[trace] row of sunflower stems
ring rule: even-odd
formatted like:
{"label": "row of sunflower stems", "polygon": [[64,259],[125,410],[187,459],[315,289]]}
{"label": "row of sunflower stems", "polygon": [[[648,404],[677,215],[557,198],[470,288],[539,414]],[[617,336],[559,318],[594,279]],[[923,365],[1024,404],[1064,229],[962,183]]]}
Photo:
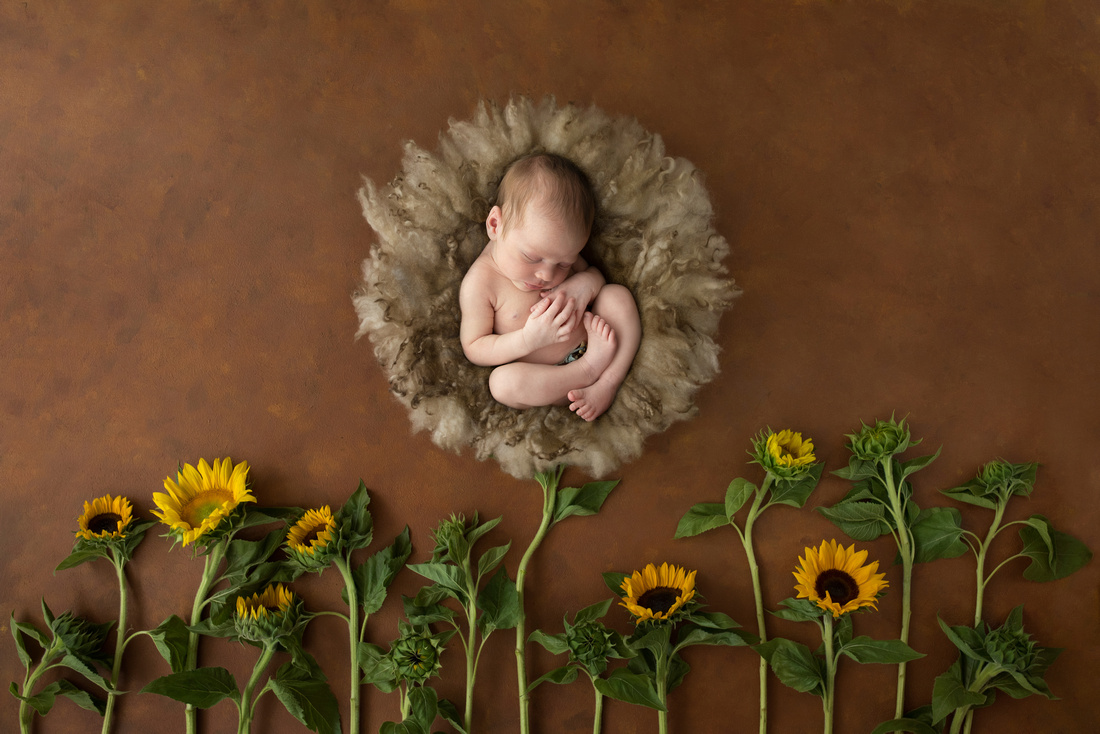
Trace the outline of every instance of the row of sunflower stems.
{"label": "row of sunflower stems", "polygon": [[[543,493],[541,522],[511,581],[500,565],[511,543],[491,548],[474,559],[473,546],[501,521],[453,516],[436,528],[431,560],[409,568],[433,583],[403,602],[406,618],[388,652],[365,641],[366,620],[383,605],[389,586],[412,552],[408,528],[386,548],[354,566],[351,553],[372,543],[368,493],[363,483],[335,515],[328,509],[256,508],[246,481],[249,466],[224,460],[183,467],[154,498],[170,535],[206,559],[190,622],[172,616],[156,629],[125,635],[125,565],[151,522],[134,521],[129,501],[108,496],[85,504],[75,549],[59,570],[102,556],[114,561],[120,584],[119,633],[113,660],[99,653],[111,625],[93,625],[68,614],[55,618],[43,602],[49,635],[13,619],[12,630],[28,674],[21,689],[12,683],[12,692],[21,699],[20,722],[26,732],[33,712],[46,713],[58,694],[104,713],[103,732],[109,731],[123,649],[135,636],[148,634],[174,670],[143,689],[185,702],[187,731],[195,731],[194,711],[230,697],[239,708],[239,732],[248,732],[257,700],[270,690],[311,731],[340,731],[338,705],[316,661],[301,646],[302,631],[311,616],[285,584],[302,572],[339,569],[349,614],[330,612],[348,622],[351,670],[351,732],[358,732],[361,683],[398,692],[402,721],[383,724],[382,732],[428,732],[438,716],[463,733],[474,731],[473,693],[481,651],[493,631],[515,628],[521,733],[530,732],[529,696],[542,682],[571,683],[583,670],[595,689],[594,732],[600,732],[604,697],[655,708],[660,732],[667,732],[668,695],[689,671],[681,651],[693,645],[751,645],[760,654],[760,732],[767,731],[768,669],[786,685],[822,697],[825,733],[833,730],[836,670],[842,655],[858,662],[898,664],[897,711],[873,732],[969,732],[974,709],[991,704],[996,693],[1051,695],[1042,678],[1058,651],[1037,646],[1023,630],[1021,606],[997,629],[982,621],[982,599],[993,574],[1017,557],[1032,559],[1024,577],[1037,581],[1060,579],[1086,564],[1092,553],[1073,537],[1053,529],[1043,516],[1004,523],[1008,499],[1032,493],[1037,465],[990,461],[972,481],[944,493],[954,499],[993,510],[995,517],[984,538],[964,528],[956,508],[917,508],[909,478],[939,455],[903,460],[899,456],[915,444],[906,425],[891,418],[849,435],[850,465],[835,474],[854,482],[843,500],[819,511],[855,540],[871,540],[889,533],[897,542],[902,569],[902,620],[899,640],[853,637],[852,613],[873,608],[889,584],[865,552],[830,541],[806,550],[795,571],[797,597],[784,600],[773,614],[783,619],[816,623],[823,640],[818,651],[779,636],[769,640],[752,531],[758,517],[774,504],[803,508],[823,475],[810,441],[793,432],[765,430],[752,440],[749,455],[765,472],[760,487],[741,477],[730,483],[723,502],[695,504],[680,521],[675,538],[689,537],[729,524],[736,530],[748,562],[756,607],[757,635],[744,631],[725,614],[704,611],[695,589],[695,572],[664,564],[632,573],[604,573],[605,581],[636,622],[629,638],[602,625],[611,599],[582,609],[555,634],[525,631],[524,582],[531,558],[553,525],[570,516],[596,514],[617,482],[597,482],[559,490],[562,467],[536,476]],[[961,653],[957,662],[936,680],[932,704],[905,713],[905,664],[921,655],[907,646],[913,564],[959,556],[969,550],[975,553],[977,586],[974,627],[939,625]],[[256,645],[262,652],[243,692],[225,669],[196,666],[199,635],[230,637]],[[456,636],[466,655],[466,694],[462,713],[426,684],[439,670],[443,645]],[[74,669],[109,692],[105,704],[63,680],[32,694],[40,675],[58,664]],[[989,547],[998,532],[1018,524],[1023,548],[986,574]],[[529,684],[525,651],[531,641],[569,660]],[[290,523],[254,542],[235,537],[240,529],[280,521]],[[290,659],[256,691],[275,652],[289,653]],[[23,636],[35,639],[45,651],[33,672]],[[279,546],[287,547],[288,563],[269,560]],[[111,668],[111,678],[99,676],[96,666]],[[615,658],[627,663],[607,672]],[[736,515],[752,500],[740,524]]]}

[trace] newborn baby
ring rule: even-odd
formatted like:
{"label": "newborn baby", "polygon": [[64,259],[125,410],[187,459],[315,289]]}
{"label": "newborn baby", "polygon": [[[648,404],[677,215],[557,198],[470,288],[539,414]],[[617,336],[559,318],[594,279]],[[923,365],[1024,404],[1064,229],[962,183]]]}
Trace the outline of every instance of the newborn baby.
{"label": "newborn baby", "polygon": [[553,154],[534,154],[511,163],[499,185],[498,200],[485,221],[489,242],[465,275],[460,288],[461,325],[460,340],[467,358],[476,365],[495,366],[488,385],[495,400],[515,409],[565,404],[580,417],[590,422],[609,409],[637,351],[641,335],[640,317],[632,295],[624,286],[608,284],[597,268],[588,265],[579,255],[588,240],[595,215],[595,199],[584,173],[568,159]]}

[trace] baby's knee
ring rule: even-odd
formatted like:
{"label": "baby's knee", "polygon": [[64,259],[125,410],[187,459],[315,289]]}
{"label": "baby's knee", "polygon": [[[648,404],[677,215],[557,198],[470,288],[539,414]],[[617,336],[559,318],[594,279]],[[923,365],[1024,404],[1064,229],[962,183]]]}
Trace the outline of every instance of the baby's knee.
{"label": "baby's knee", "polygon": [[513,408],[521,408],[525,407],[520,399],[522,392],[522,385],[516,370],[511,369],[511,365],[502,365],[492,371],[489,378],[489,385],[490,393],[496,401]]}
{"label": "baby's knee", "polygon": [[630,290],[624,286],[618,284],[610,283],[602,287],[593,303],[593,311],[601,315],[608,314],[622,314],[637,313],[637,308],[635,300]]}

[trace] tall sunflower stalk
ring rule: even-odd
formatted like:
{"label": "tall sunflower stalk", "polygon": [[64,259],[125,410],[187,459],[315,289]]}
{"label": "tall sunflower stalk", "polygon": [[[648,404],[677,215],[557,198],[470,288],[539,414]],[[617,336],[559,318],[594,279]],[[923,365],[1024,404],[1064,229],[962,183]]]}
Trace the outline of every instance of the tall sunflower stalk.
{"label": "tall sunflower stalk", "polygon": [[841,654],[861,663],[900,663],[922,657],[900,640],[879,641],[863,636],[854,638],[850,613],[866,608],[876,608],[877,599],[888,584],[877,570],[878,561],[865,565],[867,550],[856,552],[854,546],[844,547],[831,540],[816,548],[808,547],[794,572],[797,596],[780,602],[786,608],[775,613],[782,618],[795,621],[812,621],[819,627],[823,644],[818,653],[799,643],[783,638],[775,638],[756,647],[782,683],[802,692],[810,692],[822,698],[824,734],[832,734],[835,714],[836,673]]}
{"label": "tall sunflower stalk", "polygon": [[[679,521],[675,538],[691,537],[728,524],[736,531],[746,554],[753,588],[757,622],[757,633],[761,642],[767,641],[764,609],[759,570],[753,540],[753,528],[758,518],[771,506],[781,504],[799,508],[803,507],[820,480],[823,465],[816,462],[812,441],[789,429],[776,433],[767,428],[752,440],[752,463],[758,463],[766,472],[760,488],[743,478],[734,479],[728,486],[724,503],[702,503],[694,505]],[[761,657],[759,665],[759,733],[767,732],[768,708],[767,701],[768,663]],[[750,497],[754,498],[745,518],[743,531],[734,517]]]}
{"label": "tall sunflower stalk", "polygon": [[[913,488],[907,478],[936,459],[940,452],[902,462],[897,456],[921,442],[912,440],[904,419],[899,422],[892,417],[888,421],[878,420],[871,426],[863,424],[859,432],[847,436],[852,455],[848,467],[833,473],[854,483],[854,488],[834,507],[817,509],[854,540],[869,541],[889,533],[895,540],[902,569],[902,612],[900,641],[908,643],[911,615],[912,572],[916,562],[961,555],[967,549],[960,539],[959,514],[939,507],[921,512],[912,498]],[[904,710],[907,663],[903,660],[898,666],[895,718],[900,718]]]}
{"label": "tall sunflower stalk", "polygon": [[102,729],[103,734],[111,730],[123,655],[127,645],[138,633],[127,636],[127,586],[124,566],[132,559],[134,551],[154,522],[135,520],[130,499],[123,497],[113,497],[109,494],[91,501],[85,501],[83,512],[78,519],[79,530],[75,533],[77,539],[71,553],[54,571],[72,568],[97,558],[108,558],[114,566],[119,588],[119,608],[115,647]]}
{"label": "tall sunflower stalk", "polygon": [[618,668],[605,678],[596,678],[593,682],[598,692],[607,697],[653,708],[658,712],[658,734],[668,733],[668,693],[683,680],[690,668],[681,655],[682,650],[695,645],[751,645],[757,642],[756,636],[739,630],[736,622],[722,613],[703,611],[695,587],[696,572],[664,563],[658,568],[652,563],[629,575],[615,572],[603,574],[605,584],[622,597],[619,604],[628,610],[635,623],[635,631],[627,640],[627,645],[635,654],[625,668]]}
{"label": "tall sunflower stalk", "polygon": [[516,653],[521,734],[530,734],[529,711],[530,689],[525,654],[527,641],[524,588],[528,567],[532,558],[553,525],[572,515],[592,515],[597,513],[610,493],[618,485],[618,480],[588,483],[579,488],[564,488],[559,491],[559,485],[565,466],[561,464],[550,471],[536,474],[535,478],[542,490],[542,509],[539,527],[518,565],[515,583],[519,614],[516,630],[515,655]]}
{"label": "tall sunflower stalk", "polygon": [[359,486],[334,516],[328,506],[308,510],[290,528],[286,536],[287,552],[291,563],[301,570],[320,574],[331,565],[338,569],[344,582],[343,601],[348,604],[348,614],[336,612],[320,612],[341,618],[347,623],[350,657],[350,734],[358,734],[360,728],[362,651],[368,618],[382,607],[389,587],[412,552],[408,527],[388,546],[357,566],[353,564],[352,556],[355,551],[367,547],[373,539],[372,516],[368,509],[370,498],[365,485],[361,480]]}
{"label": "tall sunflower stalk", "polygon": [[[414,599],[405,598],[405,612],[411,624],[421,626],[441,622],[453,627],[463,647],[466,660],[465,707],[460,721],[458,711],[448,702],[440,702],[440,713],[459,730],[469,734],[473,731],[473,695],[480,656],[488,637],[497,629],[513,629],[519,622],[519,604],[515,584],[499,566],[510,547],[510,543],[490,548],[474,563],[472,553],[473,545],[500,522],[500,517],[480,524],[476,512],[470,522],[461,514],[441,522],[433,533],[435,545],[430,562],[409,565],[411,570],[434,582],[431,586],[423,587]],[[457,602],[462,621],[458,621],[458,613],[441,603],[448,598]],[[493,570],[498,570],[486,583],[481,583]]]}
{"label": "tall sunflower stalk", "polygon": [[[153,493],[158,510],[152,511],[168,529],[166,535],[184,546],[193,545],[194,555],[204,556],[204,568],[187,623],[175,615],[148,633],[175,673],[197,671],[198,665],[199,632],[205,622],[204,615],[213,612],[223,623],[232,611],[228,606],[234,598],[248,588],[256,588],[274,580],[287,580],[267,561],[277,546],[282,530],[275,530],[262,541],[253,542],[235,539],[236,533],[245,528],[284,519],[289,511],[280,508],[246,509],[246,503],[256,503],[248,482],[249,465],[243,461],[235,465],[229,457],[214,460],[212,467],[202,458],[196,466],[185,464],[179,469],[175,481],[170,476],[164,480],[165,493]],[[185,709],[185,732],[195,734],[197,727],[196,707],[189,702]],[[228,587],[218,589],[224,581]]]}
{"label": "tall sunflower stalk", "polygon": [[[1015,464],[996,459],[984,465],[975,478],[960,486],[944,491],[945,495],[958,501],[992,510],[994,517],[984,537],[963,529],[963,539],[976,557],[976,589],[973,628],[966,631],[941,625],[965,658],[970,653],[971,664],[965,672],[961,666],[945,674],[952,682],[977,664],[987,679],[975,673],[965,687],[976,695],[981,694],[996,676],[1007,672],[994,668],[992,659],[986,659],[1008,640],[1020,650],[1035,647],[1024,634],[1021,620],[1011,615],[998,634],[986,627],[983,616],[984,593],[994,575],[1013,560],[1030,557],[1031,563],[1024,573],[1026,579],[1034,581],[1051,581],[1065,577],[1080,569],[1091,559],[1092,553],[1081,541],[1066,533],[1054,529],[1049,520],[1041,515],[1032,515],[1028,519],[1003,522],[1007,508],[1012,497],[1030,497],[1035,485],[1038,463]],[[985,568],[992,542],[1001,532],[1018,525],[1022,547],[1020,551],[1003,560],[987,574]],[[1018,658],[1029,661],[1016,676],[1030,676],[1034,691],[1049,696],[1049,690],[1034,684],[1036,674],[1040,679],[1050,653],[1030,658],[1021,651]],[[966,703],[964,730],[968,734],[972,728],[973,706]],[[1032,663],[1043,666],[1038,672],[1026,672]],[[986,649],[990,650],[984,658],[973,650]],[[976,634],[984,641],[980,646],[972,640]],[[961,721],[963,717],[957,714],[955,719]],[[942,702],[937,713],[942,713]],[[954,723],[952,732],[958,730]]]}

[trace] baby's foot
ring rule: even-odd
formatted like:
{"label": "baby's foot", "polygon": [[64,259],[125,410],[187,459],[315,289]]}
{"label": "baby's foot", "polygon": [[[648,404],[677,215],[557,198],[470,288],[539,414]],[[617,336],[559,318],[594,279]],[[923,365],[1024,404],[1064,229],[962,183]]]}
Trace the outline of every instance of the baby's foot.
{"label": "baby's foot", "polygon": [[585,371],[591,382],[596,382],[611,362],[617,349],[617,340],[613,328],[601,317],[591,312],[585,312],[583,322],[587,332],[587,349],[578,362],[584,365]]}
{"label": "baby's foot", "polygon": [[577,389],[569,391],[568,398],[571,402],[569,408],[580,417],[589,422],[594,420],[608,409],[612,403],[617,392],[617,386],[612,384],[607,380],[600,380],[585,388]]}

